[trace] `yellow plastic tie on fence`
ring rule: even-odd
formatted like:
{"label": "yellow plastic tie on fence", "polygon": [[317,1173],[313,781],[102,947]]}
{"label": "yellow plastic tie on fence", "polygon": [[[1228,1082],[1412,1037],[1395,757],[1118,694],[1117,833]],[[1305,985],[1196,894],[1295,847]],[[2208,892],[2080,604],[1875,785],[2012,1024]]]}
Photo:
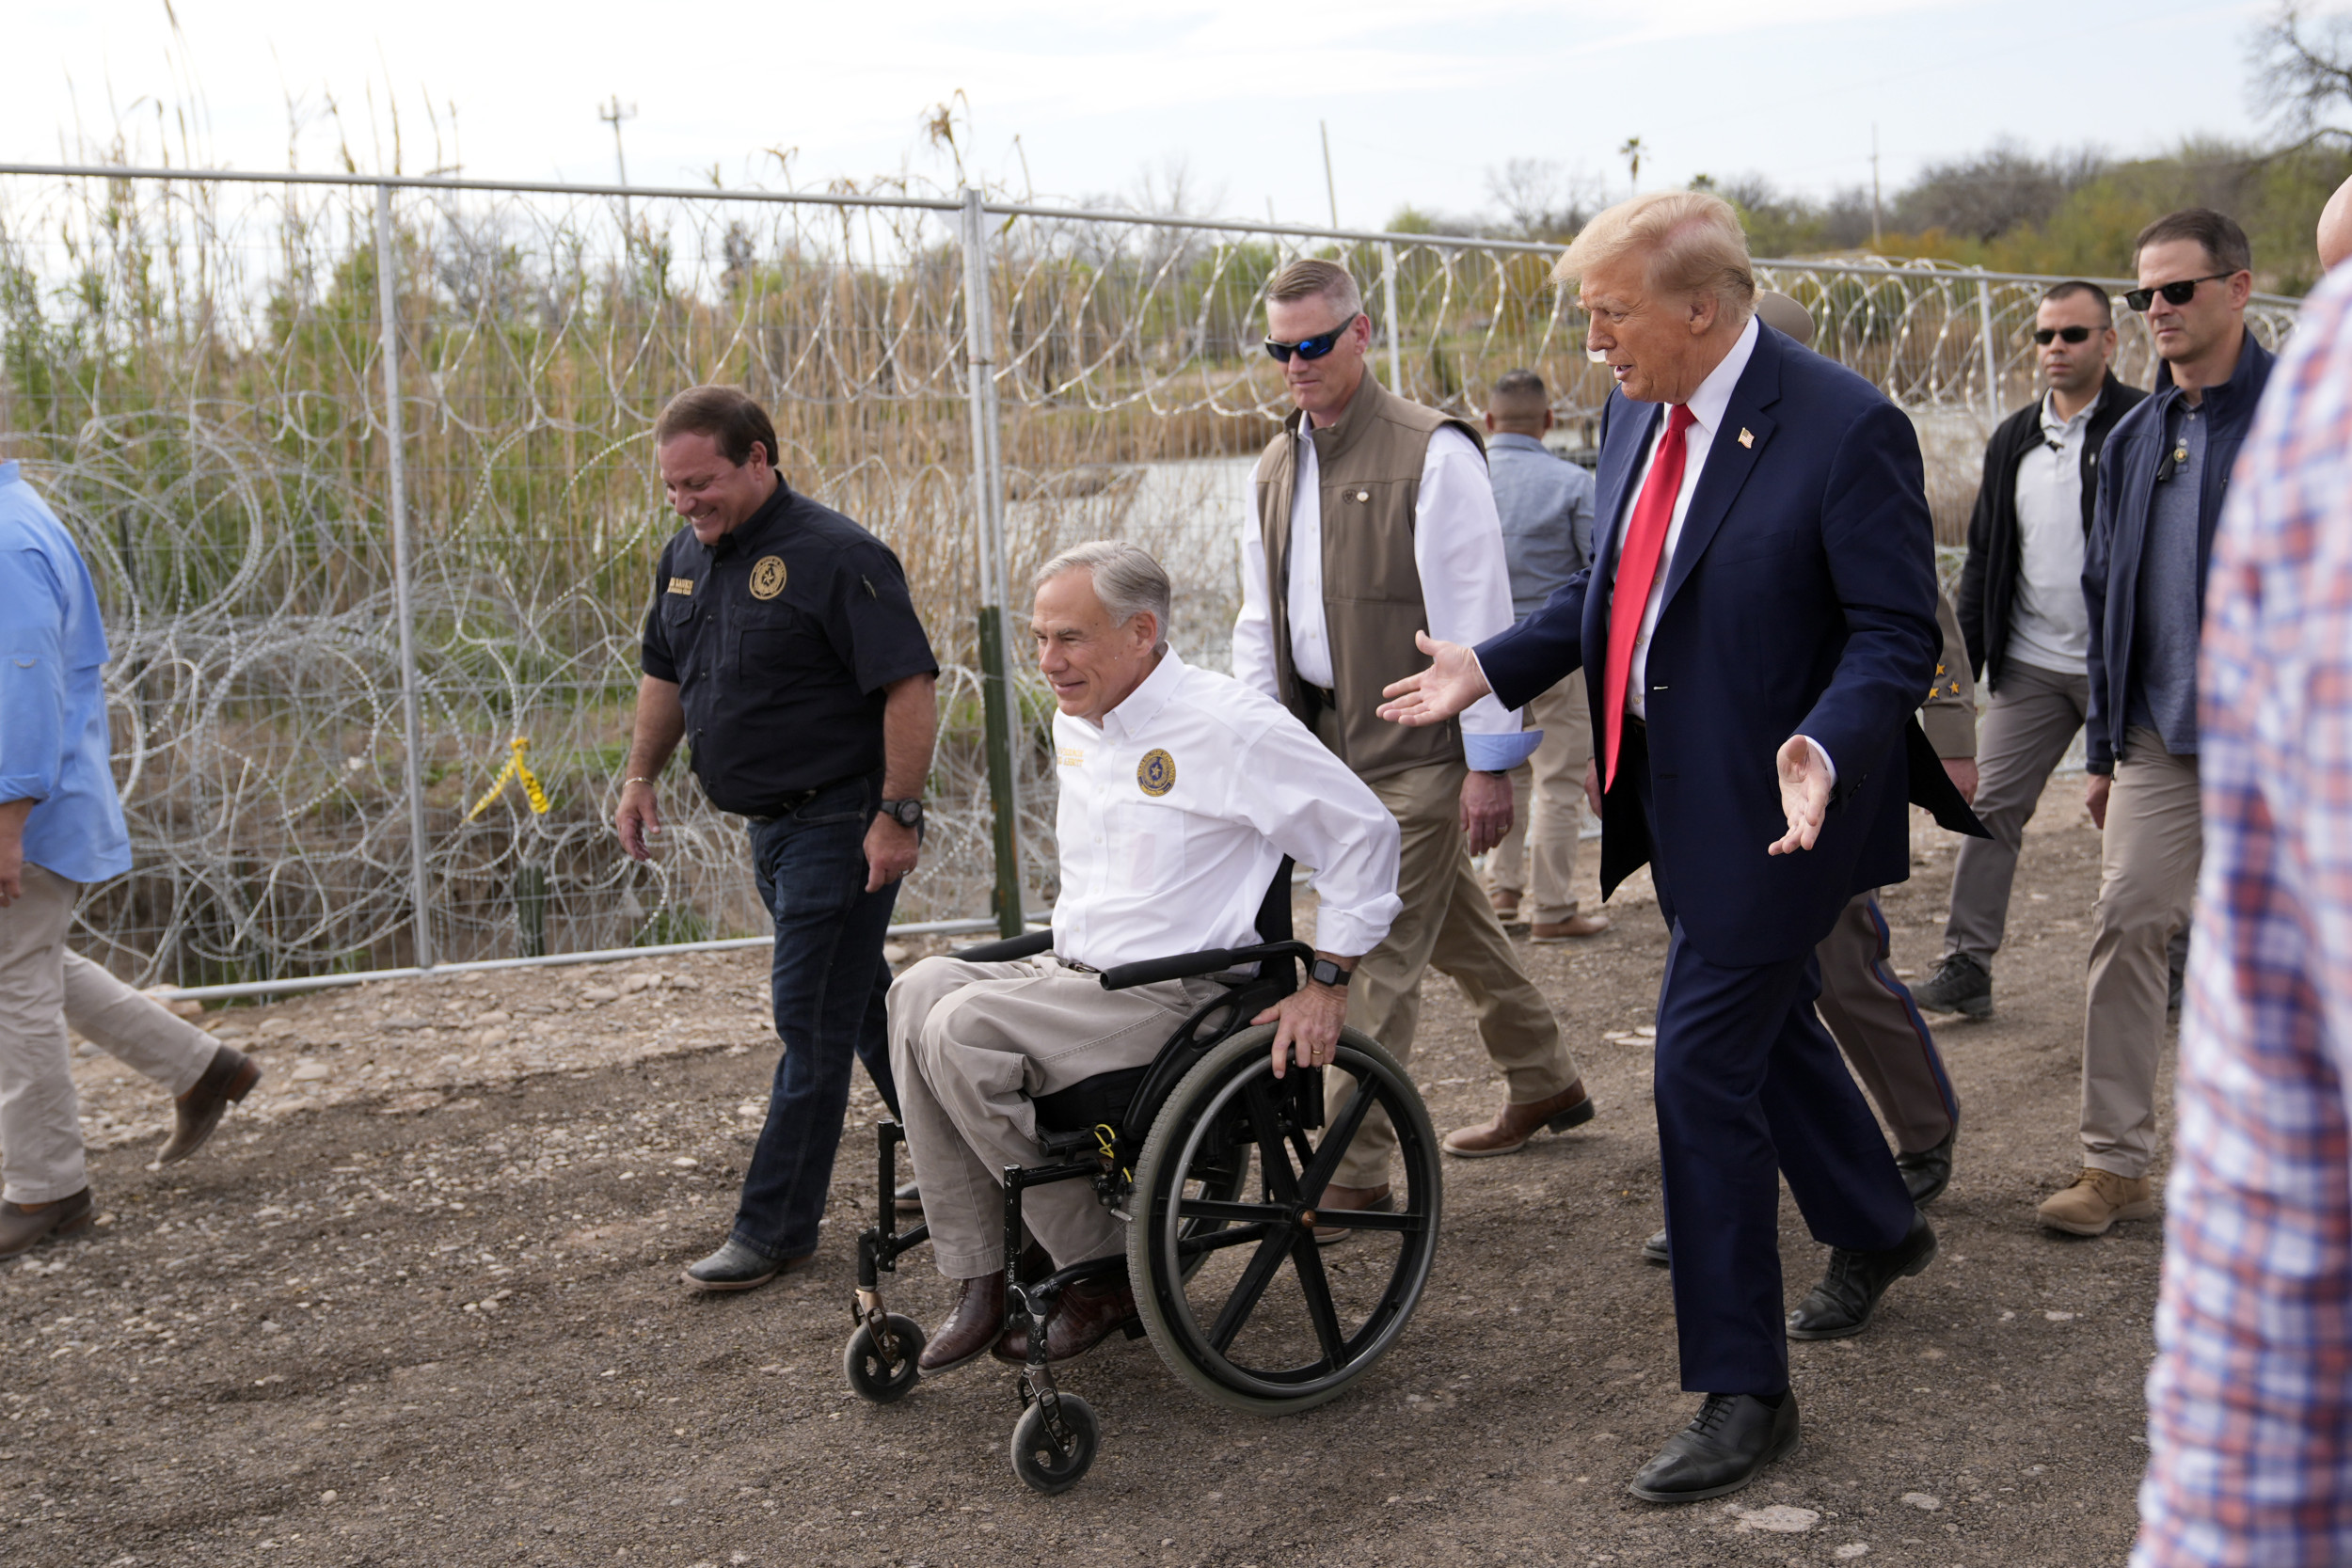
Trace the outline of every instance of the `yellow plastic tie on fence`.
{"label": "yellow plastic tie on fence", "polygon": [[510,780],[518,778],[528,797],[532,811],[543,816],[550,810],[549,800],[542,785],[528,767],[524,759],[531,743],[528,736],[516,736],[511,743],[511,756],[491,785],[474,804],[465,819],[469,822],[475,820],[495,801]]}

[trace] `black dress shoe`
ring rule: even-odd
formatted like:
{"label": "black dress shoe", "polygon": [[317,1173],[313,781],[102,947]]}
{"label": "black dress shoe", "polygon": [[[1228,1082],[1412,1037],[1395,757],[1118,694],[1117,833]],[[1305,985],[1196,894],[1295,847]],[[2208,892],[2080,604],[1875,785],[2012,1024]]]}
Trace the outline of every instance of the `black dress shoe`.
{"label": "black dress shoe", "polygon": [[1664,1503],[1692,1502],[1727,1495],[1746,1487],[1766,1465],[1794,1449],[1799,1440],[1798,1406],[1791,1390],[1775,1408],[1754,1395],[1709,1394],[1688,1428],[1674,1436],[1638,1474],[1629,1490],[1646,1501]]}
{"label": "black dress shoe", "polygon": [[1915,1206],[1923,1208],[1941,1196],[1947,1187],[1951,1177],[1958,1127],[1955,1117],[1951,1130],[1944,1140],[1928,1149],[1915,1153],[1899,1153],[1896,1162]]}
{"label": "black dress shoe", "polygon": [[1645,1262],[1662,1267],[1670,1266],[1671,1259],[1667,1229],[1661,1228],[1644,1242],[1640,1250]]}
{"label": "black dress shoe", "polygon": [[1846,1338],[1862,1332],[1869,1323],[1881,1297],[1894,1279],[1915,1275],[1924,1271],[1936,1255],[1938,1240],[1923,1215],[1915,1214],[1913,1227],[1902,1242],[1894,1247],[1870,1253],[1833,1247],[1826,1274],[1788,1318],[1788,1338],[1806,1340]]}

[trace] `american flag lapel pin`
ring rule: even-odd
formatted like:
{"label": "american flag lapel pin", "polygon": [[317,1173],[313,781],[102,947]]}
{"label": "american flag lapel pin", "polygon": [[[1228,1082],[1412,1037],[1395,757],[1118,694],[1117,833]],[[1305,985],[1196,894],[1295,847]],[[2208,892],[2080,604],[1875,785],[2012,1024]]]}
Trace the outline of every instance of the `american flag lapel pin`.
{"label": "american flag lapel pin", "polygon": [[1742,448],[1754,448],[1754,437],[1751,432],[1743,427],[1740,433],[1738,439]]}

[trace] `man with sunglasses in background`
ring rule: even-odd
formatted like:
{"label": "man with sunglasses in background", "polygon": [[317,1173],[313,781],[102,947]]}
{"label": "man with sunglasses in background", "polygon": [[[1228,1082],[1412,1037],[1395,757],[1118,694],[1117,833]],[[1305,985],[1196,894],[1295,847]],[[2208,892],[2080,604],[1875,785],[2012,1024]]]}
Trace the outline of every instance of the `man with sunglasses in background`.
{"label": "man with sunglasses in background", "polygon": [[2251,286],[2249,244],[2236,222],[2209,209],[2187,209],[2160,218],[2142,231],[2135,246],[2139,287],[2125,293],[2126,304],[2144,314],[2161,361],[2153,393],[2118,421],[2106,444],[2082,578],[2088,615],[2087,807],[2105,838],[2089,968],[2080,1125],[2083,1166],[2073,1184],[2039,1206],[2042,1225],[2077,1235],[2103,1235],[2116,1221],[2154,1215],[2150,1173],[2155,1151],[2154,1089],[2167,1014],[2168,948],[2190,917],[2201,852],[2197,715],[2197,662],[2209,555],[2229,474],[2270,373],[2273,357],[2245,328]]}
{"label": "man with sunglasses in background", "polygon": [[2087,659],[2090,631],[2081,582],[2103,447],[2122,415],[2147,394],[2118,380],[2109,367],[2117,346],[2110,298],[2098,285],[2074,279],[2051,286],[2038,304],[2033,337],[2044,396],[2005,420],[1988,442],[1956,606],[1972,669],[1992,692],[1978,743],[1979,787],[1973,805],[1991,837],[1963,839],[1955,865],[1942,959],[1935,974],[1913,992],[1922,1008],[1984,1018],[1994,1010],[1990,964],[2002,941],[2023,832],[2054,769],[2083,725],[2090,699]]}
{"label": "man with sunglasses in background", "polygon": [[[1453,975],[1470,1000],[1483,1045],[1506,1080],[1507,1102],[1490,1122],[1449,1133],[1442,1147],[1459,1158],[1512,1154],[1547,1125],[1558,1132],[1590,1119],[1594,1111],[1549,1006],[1524,972],[1470,862],[1506,832],[1514,807],[1508,771],[1537,749],[1541,732],[1522,732],[1518,714],[1487,698],[1445,723],[1411,730],[1378,719],[1383,688],[1422,667],[1416,633],[1455,641],[1494,637],[1513,625],[1513,608],[1503,539],[1479,433],[1469,423],[1396,397],[1366,372],[1371,330],[1355,279],[1339,264],[1308,259],[1285,267],[1267,287],[1268,342],[1295,407],[1259,462],[1242,533],[1244,603],[1233,635],[1233,674],[1288,707],[1382,800],[1403,832],[1397,891],[1404,906],[1383,940],[1353,972],[1347,1022],[1409,1062],[1424,968]],[[1375,1112],[1338,1169],[1323,1206],[1385,1209],[1393,1130]],[[1341,1103],[1352,1087],[1337,1075],[1326,1093]]]}

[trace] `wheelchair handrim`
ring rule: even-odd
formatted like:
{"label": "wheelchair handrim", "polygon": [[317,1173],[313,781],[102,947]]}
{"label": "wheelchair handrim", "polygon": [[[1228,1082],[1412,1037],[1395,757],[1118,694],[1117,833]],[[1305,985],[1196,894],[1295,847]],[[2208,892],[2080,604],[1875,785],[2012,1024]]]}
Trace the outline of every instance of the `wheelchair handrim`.
{"label": "wheelchair handrim", "polygon": [[[1270,1076],[1266,1052],[1271,1031],[1261,1028],[1220,1048],[1216,1069],[1223,1075],[1214,1093],[1189,1111],[1180,1142],[1151,1172],[1152,1190],[1140,1196],[1147,1206],[1138,1220],[1150,1227],[1150,1244],[1158,1266],[1138,1286],[1152,1292],[1178,1345],[1168,1348],[1224,1387],[1279,1406],[1319,1402],[1344,1387],[1386,1352],[1412,1315],[1434,1259],[1438,1208],[1434,1151],[1418,1099],[1405,1100],[1411,1086],[1392,1062],[1359,1037],[1343,1039],[1338,1065],[1363,1085],[1377,1085],[1374,1101],[1387,1111],[1399,1139],[1398,1154],[1407,1168],[1426,1173],[1408,1196],[1427,1223],[1406,1232],[1377,1307],[1343,1344],[1343,1356],[1336,1366],[1328,1354],[1304,1367],[1272,1371],[1242,1365],[1214,1346],[1182,1284],[1186,1275],[1177,1243],[1185,1219],[1178,1212],[1172,1196],[1201,1158],[1204,1143],[1254,1079]],[[1279,1266],[1298,1270],[1295,1253]],[[1178,1282],[1169,1290],[1159,1289],[1163,1279]]]}

